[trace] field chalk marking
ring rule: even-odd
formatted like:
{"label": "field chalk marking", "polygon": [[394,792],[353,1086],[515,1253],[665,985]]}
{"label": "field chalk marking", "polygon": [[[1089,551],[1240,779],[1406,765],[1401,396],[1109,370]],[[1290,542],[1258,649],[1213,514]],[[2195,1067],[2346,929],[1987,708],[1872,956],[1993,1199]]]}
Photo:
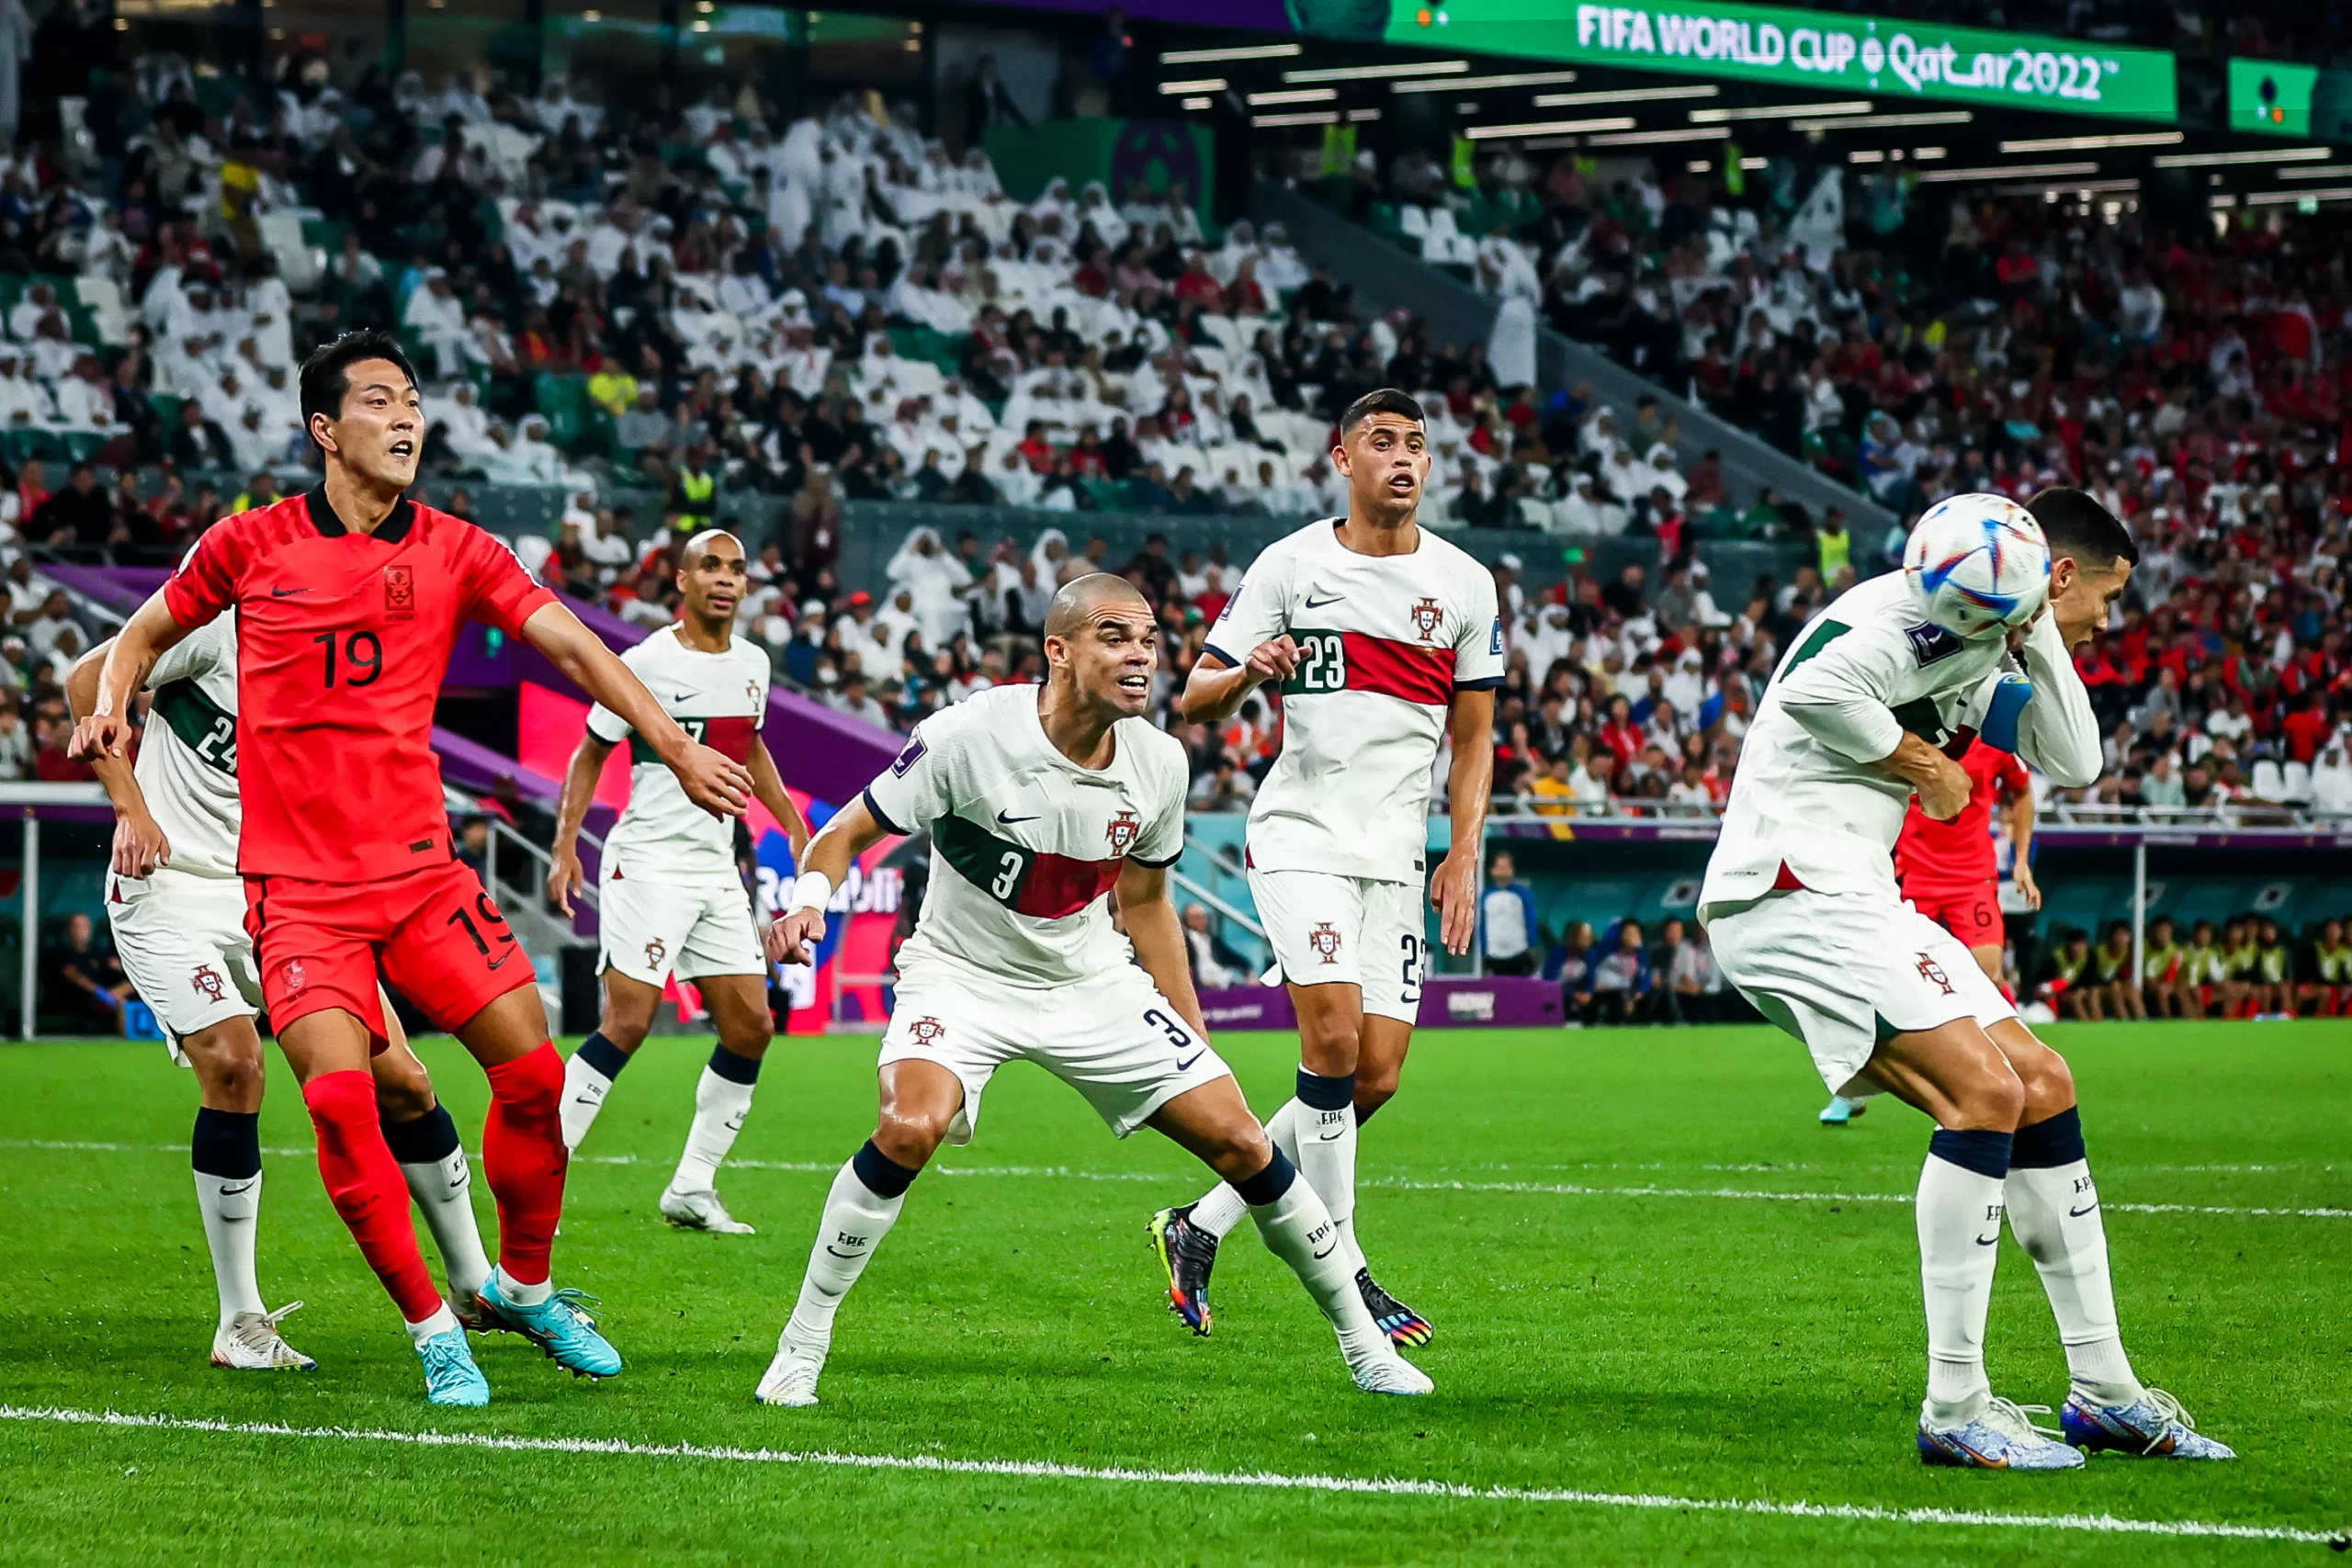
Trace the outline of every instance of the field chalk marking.
{"label": "field chalk marking", "polygon": [[2000,1529],[2058,1529],[2089,1533],[2323,1544],[2334,1539],[2326,1533],[2291,1528],[2204,1521],[2129,1518],[2105,1515],[2038,1514],[1675,1496],[1660,1495],[1473,1485],[1432,1480],[1349,1477],[1264,1472],[1170,1471],[1085,1466],[1035,1461],[952,1459],[928,1455],[859,1454],[684,1444],[648,1444],[621,1439],[534,1438],[480,1433],[315,1427],[61,1408],[0,1405],[0,1421],[528,1453],[552,1453],[992,1476],[1183,1487],[1215,1487],[1523,1504],[1558,1504],[1609,1508],[1716,1513],[1794,1518]]}

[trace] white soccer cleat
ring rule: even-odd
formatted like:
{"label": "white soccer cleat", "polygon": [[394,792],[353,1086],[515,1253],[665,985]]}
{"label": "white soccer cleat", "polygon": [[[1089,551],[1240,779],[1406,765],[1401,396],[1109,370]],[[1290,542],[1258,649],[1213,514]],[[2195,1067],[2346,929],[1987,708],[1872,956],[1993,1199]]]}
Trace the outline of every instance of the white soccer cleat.
{"label": "white soccer cleat", "polygon": [[315,1359],[294,1349],[281,1336],[278,1325],[286,1316],[301,1308],[304,1303],[297,1300],[272,1313],[241,1312],[217,1329],[210,1354],[211,1365],[232,1370],[282,1371],[310,1371],[316,1369]]}
{"label": "white soccer cleat", "polygon": [[777,1352],[754,1392],[755,1402],[767,1405],[789,1407],[809,1407],[818,1404],[817,1384],[830,1347],[795,1343],[788,1328],[779,1337]]}
{"label": "white soccer cleat", "polygon": [[1981,1416],[1956,1427],[1934,1427],[1924,1410],[1917,1437],[1917,1448],[1924,1465],[2028,1472],[2047,1472],[2081,1468],[2085,1455],[2064,1441],[2062,1433],[2032,1424],[2030,1415],[2050,1413],[2046,1405],[2020,1405],[2001,1397],[1994,1397]]}
{"label": "white soccer cleat", "polygon": [[674,1227],[726,1235],[755,1235],[755,1227],[732,1218],[715,1190],[686,1192],[671,1188],[663,1190],[658,1208],[664,1221]]}
{"label": "white soccer cleat", "polygon": [[1420,1395],[1433,1393],[1435,1383],[1427,1374],[1396,1353],[1387,1337],[1375,1329],[1369,1334],[1339,1332],[1340,1346],[1357,1387],[1367,1393],[1397,1395]]}

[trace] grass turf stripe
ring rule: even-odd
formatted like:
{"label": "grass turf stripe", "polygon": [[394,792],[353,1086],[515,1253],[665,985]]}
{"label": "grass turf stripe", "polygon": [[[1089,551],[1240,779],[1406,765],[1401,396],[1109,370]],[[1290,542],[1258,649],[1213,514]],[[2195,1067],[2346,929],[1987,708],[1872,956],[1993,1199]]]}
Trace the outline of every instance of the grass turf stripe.
{"label": "grass turf stripe", "polygon": [[[1481,1181],[1397,1177],[1361,1177],[1358,1187],[1419,1192],[1486,1192],[1520,1195],[1749,1201],[1911,1204],[1914,1194],[1655,1186],[1607,1186],[1560,1182]],[[970,1177],[1157,1183],[1199,1179],[1198,1172],[1091,1171],[1063,1166],[963,1167],[944,1165],[931,1168],[934,1174],[950,1179]],[[2117,1213],[2335,1220],[2352,1219],[2352,1208],[2223,1205],[2154,1202],[2106,1201],[2105,1208]],[[63,1152],[164,1152],[186,1154],[186,1144],[136,1144],[100,1141],[0,1139],[0,1147],[25,1147]],[[797,1162],[729,1157],[728,1168],[793,1173],[833,1173],[840,1162]],[[624,1167],[667,1163],[628,1156],[573,1156],[573,1163]],[[315,1151],[306,1147],[264,1147],[263,1154],[275,1156],[311,1158]]]}
{"label": "grass turf stripe", "polygon": [[866,1454],[597,1438],[534,1438],[484,1433],[300,1427],[119,1412],[0,1404],[0,1421],[524,1453],[546,1453],[787,1465],[1186,1487],[1227,1487],[1329,1494],[1724,1514],[1810,1519],[1991,1529],[2058,1529],[2090,1533],[2324,1544],[2341,1538],[2297,1528],[2186,1519],[2143,1519],[2104,1515],[2040,1514],[1748,1499],[1689,1497],[1656,1494],[1476,1485],[1436,1480],[1074,1465],[1043,1461],[953,1459],[930,1455]]}

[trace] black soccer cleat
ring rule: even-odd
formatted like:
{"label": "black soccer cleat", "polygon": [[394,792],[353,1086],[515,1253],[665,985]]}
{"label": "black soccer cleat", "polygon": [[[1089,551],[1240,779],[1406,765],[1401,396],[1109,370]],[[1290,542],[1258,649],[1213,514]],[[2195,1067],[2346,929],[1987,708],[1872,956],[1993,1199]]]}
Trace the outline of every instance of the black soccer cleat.
{"label": "black soccer cleat", "polygon": [[1420,1348],[1431,1342],[1434,1331],[1425,1319],[1385,1291],[1365,1268],[1356,1271],[1355,1283],[1364,1305],[1377,1325],[1398,1349]]}
{"label": "black soccer cleat", "polygon": [[1167,1290],[1170,1308],[1198,1337],[1210,1336],[1214,1318],[1207,1294],[1219,1238],[1190,1222],[1194,1204],[1157,1212],[1148,1225],[1148,1241],[1169,1274]]}

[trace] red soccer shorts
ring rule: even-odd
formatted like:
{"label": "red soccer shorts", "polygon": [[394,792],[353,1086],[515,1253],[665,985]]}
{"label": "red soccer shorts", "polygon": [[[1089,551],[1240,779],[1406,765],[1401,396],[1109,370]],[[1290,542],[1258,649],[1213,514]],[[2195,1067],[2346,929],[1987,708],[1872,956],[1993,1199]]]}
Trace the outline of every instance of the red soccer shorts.
{"label": "red soccer shorts", "polygon": [[266,1012],[277,1032],[308,1014],[330,1009],[346,1010],[370,1027],[380,1051],[386,1033],[378,990],[379,973],[439,1027],[455,1032],[499,996],[536,981],[531,964],[471,868],[452,860],[392,878],[359,883],[329,883],[272,875],[246,876],[246,930],[254,942]]}
{"label": "red soccer shorts", "polygon": [[1987,883],[1972,889],[1929,890],[1907,895],[1917,912],[1943,927],[1969,948],[2001,944],[2005,939],[2005,921],[1998,905],[1996,885]]}

